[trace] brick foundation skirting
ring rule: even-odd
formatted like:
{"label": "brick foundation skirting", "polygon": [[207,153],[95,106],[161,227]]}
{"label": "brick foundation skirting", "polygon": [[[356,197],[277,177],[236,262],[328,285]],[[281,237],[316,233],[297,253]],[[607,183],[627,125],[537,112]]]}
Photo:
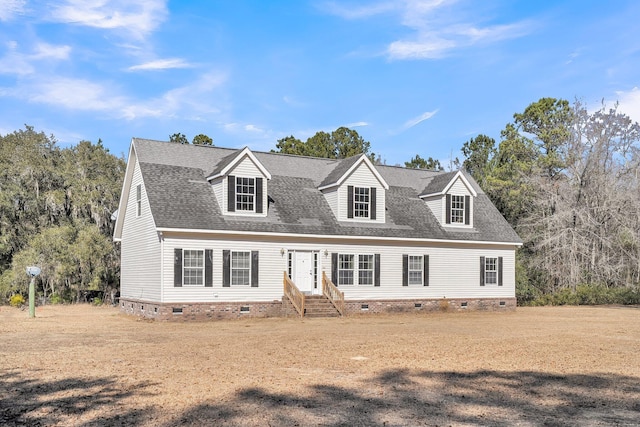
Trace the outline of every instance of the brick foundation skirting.
{"label": "brick foundation skirting", "polygon": [[[126,314],[153,319],[169,321],[231,319],[250,317],[275,317],[298,316],[294,308],[286,298],[281,301],[276,300],[269,302],[227,302],[205,303],[157,303],[131,299],[120,298],[120,311]],[[349,300],[345,302],[346,315],[377,313],[403,313],[421,311],[428,312],[469,311],[511,311],[516,309],[516,298],[487,298],[483,299],[471,298],[458,298],[454,299],[422,299],[400,300]]]}

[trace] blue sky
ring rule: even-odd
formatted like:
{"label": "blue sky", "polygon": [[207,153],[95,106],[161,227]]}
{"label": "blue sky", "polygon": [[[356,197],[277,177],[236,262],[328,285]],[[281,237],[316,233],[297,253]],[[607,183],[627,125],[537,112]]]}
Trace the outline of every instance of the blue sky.
{"label": "blue sky", "polygon": [[56,136],[62,146],[100,138],[113,154],[126,153],[132,136],[163,140],[180,131],[190,139],[201,132],[213,137],[215,145],[269,151],[279,139],[291,134],[303,140],[320,130],[331,131],[342,125],[356,129],[388,164],[401,164],[415,155],[438,158],[446,167],[465,141],[483,132],[499,141],[500,132],[516,112],[542,97],[581,99],[594,109],[604,100],[609,106],[619,101],[621,110],[640,122],[640,1],[416,1],[260,1],[62,0],[52,1],[0,0],[0,134],[5,134],[29,125]]}

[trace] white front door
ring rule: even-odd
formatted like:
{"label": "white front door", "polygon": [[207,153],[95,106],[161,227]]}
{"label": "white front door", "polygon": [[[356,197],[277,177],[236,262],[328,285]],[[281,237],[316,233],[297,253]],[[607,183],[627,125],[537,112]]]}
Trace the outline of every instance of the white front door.
{"label": "white front door", "polygon": [[294,283],[300,291],[310,294],[314,293],[314,286],[315,276],[314,253],[310,251],[295,251],[293,255],[294,260],[293,265],[293,270],[292,279]]}

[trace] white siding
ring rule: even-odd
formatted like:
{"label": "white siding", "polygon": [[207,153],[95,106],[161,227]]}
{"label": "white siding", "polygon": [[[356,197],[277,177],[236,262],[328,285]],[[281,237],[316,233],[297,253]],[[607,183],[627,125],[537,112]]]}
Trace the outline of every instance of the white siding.
{"label": "white siding", "polygon": [[332,210],[335,217],[338,218],[339,205],[338,194],[338,187],[323,191],[324,196]]}
{"label": "white siding", "polygon": [[221,177],[215,179],[210,182],[215,196],[221,210],[221,212],[226,212],[227,209],[225,193],[226,187],[224,184],[224,179]]}
{"label": "white siding", "polygon": [[[385,189],[368,166],[363,162],[345,179],[338,189],[337,193],[338,203],[338,221],[353,221],[364,222],[385,223],[385,198]],[[376,187],[376,220],[362,219],[349,219],[347,211],[348,207],[348,185],[360,187]]]}
{"label": "white siding", "polygon": [[440,224],[444,224],[445,220],[444,221],[445,215],[445,205],[443,196],[436,196],[425,199],[425,202],[436,218]]}
{"label": "white siding", "polygon": [[[124,219],[121,244],[121,297],[140,299],[151,301],[161,301],[161,296],[160,282],[161,284],[160,269],[161,246],[151,213],[145,188],[137,159],[133,159],[135,165]],[[141,184],[141,195],[142,205],[141,216],[137,217],[136,186]]]}
{"label": "white siding", "polygon": [[[320,278],[323,271],[331,278],[331,253],[381,254],[381,286],[340,286],[347,299],[368,299],[459,298],[490,298],[501,297],[510,298],[515,296],[515,250],[511,247],[468,245],[467,249],[459,245],[437,244],[425,246],[399,246],[388,244],[380,246],[366,244],[314,243],[307,239],[287,243],[282,241],[270,242],[264,239],[258,241],[236,238],[202,240],[183,238],[165,237],[164,263],[163,302],[188,302],[265,301],[280,300],[283,295],[282,275],[287,268],[287,250],[306,250],[319,252]],[[213,287],[195,286],[173,287],[174,248],[191,249],[213,249]],[[222,287],[223,250],[259,250],[259,285],[256,289],[249,286]],[[402,286],[402,254],[430,255],[430,286]],[[503,257],[503,286],[492,285],[480,286],[480,256],[491,257]]]}
{"label": "white siding", "polygon": [[471,195],[470,191],[468,189],[464,183],[461,178],[457,178],[453,184],[450,188],[448,192],[448,194],[457,195]]}

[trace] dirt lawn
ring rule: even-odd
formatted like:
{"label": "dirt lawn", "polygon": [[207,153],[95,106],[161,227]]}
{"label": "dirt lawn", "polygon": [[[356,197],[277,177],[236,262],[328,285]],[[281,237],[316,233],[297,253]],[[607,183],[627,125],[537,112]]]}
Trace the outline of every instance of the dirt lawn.
{"label": "dirt lawn", "polygon": [[165,323],[140,320],[120,314],[117,309],[84,305],[37,307],[35,319],[28,319],[28,312],[0,306],[0,425],[47,425],[82,426],[96,425],[149,426],[197,425],[298,426],[413,426],[480,425],[484,426],[593,425],[640,425],[640,308],[597,307],[520,308],[510,313],[450,313],[361,316],[338,319],[254,319],[185,323]]}

